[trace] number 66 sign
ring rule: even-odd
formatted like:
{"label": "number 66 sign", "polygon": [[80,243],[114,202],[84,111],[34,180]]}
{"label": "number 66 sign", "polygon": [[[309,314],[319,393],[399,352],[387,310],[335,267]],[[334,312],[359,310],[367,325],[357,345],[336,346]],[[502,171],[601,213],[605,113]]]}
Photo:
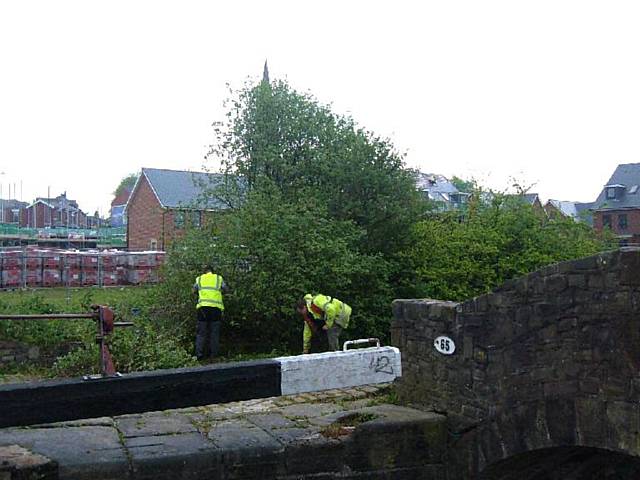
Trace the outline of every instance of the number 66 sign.
{"label": "number 66 sign", "polygon": [[442,354],[447,355],[452,355],[455,351],[455,345],[454,341],[450,338],[446,336],[438,336],[434,341],[434,346],[436,350]]}

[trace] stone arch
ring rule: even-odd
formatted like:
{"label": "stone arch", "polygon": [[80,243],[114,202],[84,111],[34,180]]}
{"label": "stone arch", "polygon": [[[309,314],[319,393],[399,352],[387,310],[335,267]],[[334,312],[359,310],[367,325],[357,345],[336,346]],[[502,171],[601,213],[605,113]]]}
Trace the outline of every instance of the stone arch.
{"label": "stone arch", "polygon": [[[393,303],[392,343],[402,351],[403,375],[397,386],[401,399],[447,415],[451,437],[449,459],[461,478],[472,478],[489,465],[531,451],[570,447],[596,448],[640,457],[640,248],[626,248],[582,259],[555,264],[521,278],[509,281],[492,292],[461,303],[432,300],[398,300]],[[442,334],[450,337],[457,345],[454,355],[442,355],[433,348],[433,340]]]}
{"label": "stone arch", "polygon": [[608,450],[585,447],[557,447],[548,449],[532,450],[497,462],[489,466],[478,476],[478,480],[608,480],[633,479],[640,478],[640,458]]}

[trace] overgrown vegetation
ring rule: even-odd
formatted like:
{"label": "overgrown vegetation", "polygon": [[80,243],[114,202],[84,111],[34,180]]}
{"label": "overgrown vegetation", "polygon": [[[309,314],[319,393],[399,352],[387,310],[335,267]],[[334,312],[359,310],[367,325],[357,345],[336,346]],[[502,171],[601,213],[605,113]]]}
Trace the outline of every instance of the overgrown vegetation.
{"label": "overgrown vegetation", "polygon": [[[174,336],[174,331],[165,327],[163,323],[155,320],[155,288],[135,287],[137,288],[107,289],[90,288],[84,289],[46,289],[35,291],[4,292],[0,301],[0,313],[38,314],[59,313],[81,313],[88,312],[92,303],[107,304],[114,308],[119,319],[133,321],[136,326],[125,329],[118,329],[112,338],[111,347],[117,369],[122,372],[177,367],[195,364],[195,360],[188,350],[188,346],[181,344]],[[72,376],[98,372],[98,351],[95,341],[95,323],[89,320],[61,320],[19,321],[5,320],[0,322],[0,339],[19,341],[40,347],[43,359],[41,365],[7,366],[0,374],[16,374],[22,372],[29,376],[36,371],[45,375]],[[53,368],[45,369],[46,364],[54,361]]]}
{"label": "overgrown vegetation", "polygon": [[225,200],[233,208],[209,229],[194,231],[170,252],[164,289],[167,306],[180,318],[192,316],[193,302],[185,288],[196,277],[201,262],[213,261],[234,292],[225,299],[227,309],[227,340],[240,348],[262,351],[274,349],[296,351],[300,349],[301,324],[293,309],[294,302],[308,292],[322,292],[340,299],[353,306],[351,336],[387,336],[389,320],[389,304],[397,293],[400,278],[404,273],[399,252],[410,244],[412,224],[426,211],[426,205],[414,188],[413,173],[403,167],[402,158],[388,141],[358,127],[352,119],[337,115],[308,95],[298,94],[284,82],[262,83],[255,87],[247,87],[233,97],[227,123],[217,130],[216,156],[223,159],[223,171],[231,181],[209,193]]}
{"label": "overgrown vegetation", "polygon": [[[438,212],[416,191],[413,173],[389,141],[359,127],[351,118],[338,115],[309,95],[296,92],[284,82],[262,83],[231,94],[226,122],[217,127],[212,156],[222,160],[221,170],[226,180],[205,193],[225,202],[230,208],[201,229],[190,229],[185,237],[171,246],[164,274],[165,281],[155,288],[122,290],[104,303],[97,297],[106,291],[89,289],[70,300],[62,297],[54,302],[55,292],[0,300],[0,312],[36,313],[85,311],[92,302],[113,304],[122,318],[134,320],[136,327],[118,331],[111,346],[120,372],[191,365],[195,327],[195,297],[190,288],[204,263],[213,263],[233,290],[225,298],[226,312],[222,332],[221,353],[226,360],[300,352],[302,324],[294,312],[293,303],[307,292],[319,292],[336,297],[353,306],[352,325],[344,336],[388,338],[392,299],[430,297],[445,300],[462,300],[488,291],[505,281],[554,262],[593,254],[607,245],[589,227],[569,219],[549,219],[516,196],[482,192],[478,183],[455,178],[454,182],[472,195],[465,211]],[[91,322],[41,322],[29,324],[0,323],[0,335],[50,348],[75,341],[74,349],[57,360],[52,374],[71,375],[90,372],[98,365]]]}
{"label": "overgrown vegetation", "polygon": [[415,274],[411,281],[421,297],[460,301],[489,291],[508,280],[536,270],[546,265],[565,260],[587,256],[607,248],[609,237],[599,238],[590,226],[564,217],[548,219],[542,211],[537,211],[518,195],[493,194],[489,197],[475,194],[468,208],[463,212],[447,212],[432,215],[414,225],[414,241],[411,247],[404,251],[405,260]]}

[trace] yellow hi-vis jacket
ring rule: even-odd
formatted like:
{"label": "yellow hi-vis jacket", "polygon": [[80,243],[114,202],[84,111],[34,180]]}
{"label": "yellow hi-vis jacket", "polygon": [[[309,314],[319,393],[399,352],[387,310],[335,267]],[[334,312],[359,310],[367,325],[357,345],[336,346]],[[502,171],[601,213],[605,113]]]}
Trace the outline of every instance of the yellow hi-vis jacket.
{"label": "yellow hi-vis jacket", "polygon": [[210,273],[206,273],[197,277],[195,285],[198,291],[198,302],[196,308],[199,308],[205,306],[218,308],[223,311],[224,309],[222,292],[223,278],[221,275]]}
{"label": "yellow hi-vis jacket", "polygon": [[[304,297],[307,303],[307,309],[310,315],[316,320],[323,320],[329,328],[333,327],[334,323],[344,328],[348,328],[350,317],[352,310],[350,306],[340,300],[327,296],[319,294],[314,296],[308,294]],[[311,328],[305,323],[303,333],[303,347],[306,351],[310,345],[312,334]]]}

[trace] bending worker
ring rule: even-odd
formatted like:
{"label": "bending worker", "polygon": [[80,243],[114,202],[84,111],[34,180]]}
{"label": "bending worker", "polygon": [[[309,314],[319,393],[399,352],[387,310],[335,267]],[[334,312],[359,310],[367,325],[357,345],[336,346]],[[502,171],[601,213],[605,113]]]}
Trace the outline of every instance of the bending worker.
{"label": "bending worker", "polygon": [[212,273],[212,267],[206,265],[203,269],[205,273],[197,277],[193,289],[198,295],[198,301],[196,306],[197,312],[197,324],[195,348],[196,357],[200,360],[209,357],[215,357],[219,351],[220,325],[224,309],[223,298],[223,292],[228,293],[228,288],[221,275]]}
{"label": "bending worker", "polygon": [[[350,306],[340,300],[320,294],[315,295],[307,294],[297,305],[297,310],[303,317],[308,314],[312,317],[316,324],[320,321],[324,322],[321,328],[326,331],[329,349],[335,351],[340,349],[339,337],[343,329],[347,328],[352,310]],[[305,321],[303,333],[303,353],[308,353],[313,333],[309,323]]]}

